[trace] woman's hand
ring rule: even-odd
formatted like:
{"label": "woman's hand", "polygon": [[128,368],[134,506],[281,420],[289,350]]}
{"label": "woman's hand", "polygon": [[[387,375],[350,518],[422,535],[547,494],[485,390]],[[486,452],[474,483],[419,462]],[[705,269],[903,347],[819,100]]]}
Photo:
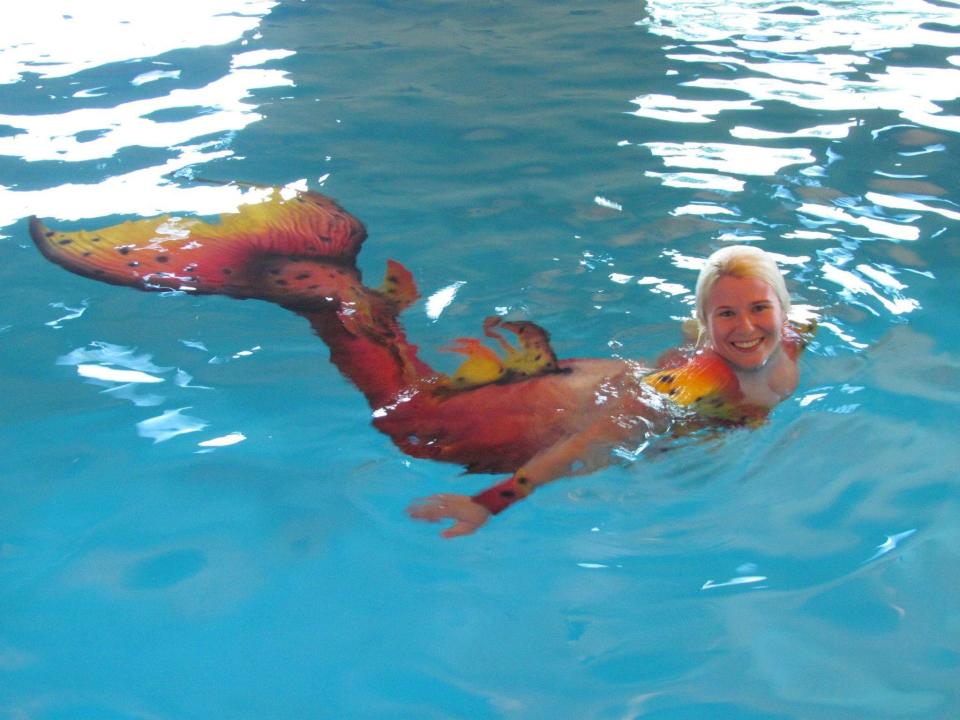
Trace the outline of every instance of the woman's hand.
{"label": "woman's hand", "polygon": [[449,518],[455,521],[453,525],[445,530],[440,534],[446,538],[451,538],[471,534],[488,521],[491,514],[487,509],[474,502],[470,496],[455,494],[436,494],[415,503],[408,508],[407,512],[413,518],[425,521],[436,522]]}

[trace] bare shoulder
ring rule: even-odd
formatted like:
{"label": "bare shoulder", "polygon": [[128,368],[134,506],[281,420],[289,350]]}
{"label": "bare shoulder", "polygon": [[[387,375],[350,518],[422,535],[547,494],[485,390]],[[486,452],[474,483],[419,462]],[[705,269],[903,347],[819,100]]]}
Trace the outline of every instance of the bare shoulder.
{"label": "bare shoulder", "polygon": [[737,371],[741,391],[746,401],[751,404],[772,408],[792,394],[795,390],[799,382],[799,371],[797,360],[785,352],[781,352],[772,361],[759,371],[746,373]]}

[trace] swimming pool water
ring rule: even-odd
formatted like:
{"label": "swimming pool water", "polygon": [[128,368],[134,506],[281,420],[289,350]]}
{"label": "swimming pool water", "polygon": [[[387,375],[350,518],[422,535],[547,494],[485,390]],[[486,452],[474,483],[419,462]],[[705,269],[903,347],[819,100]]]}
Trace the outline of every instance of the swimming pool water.
{"label": "swimming pool water", "polygon": [[[0,10],[0,715],[15,720],[246,718],[778,719],[951,718],[960,715],[960,516],[956,409],[960,395],[958,132],[960,128],[960,4],[946,0],[610,2],[304,2],[261,0],[80,4],[45,0]],[[801,387],[764,426],[641,453],[636,461],[546,487],[469,538],[447,542],[403,513],[410,500],[440,491],[473,492],[491,479],[404,456],[370,426],[370,411],[301,319],[262,302],[134,292],[73,276],[44,260],[29,241],[25,218],[35,214],[63,227],[95,227],[162,212],[211,216],[235,206],[238,190],[197,180],[304,183],[336,198],[369,227],[360,263],[370,280],[394,257],[412,270],[424,296],[403,318],[428,360],[448,369],[457,361],[436,349],[497,313],[529,318],[549,328],[559,355],[652,357],[678,339],[678,319],[689,313],[698,261],[725,242],[751,242],[779,255],[796,301],[819,312],[822,329],[803,359]]]}

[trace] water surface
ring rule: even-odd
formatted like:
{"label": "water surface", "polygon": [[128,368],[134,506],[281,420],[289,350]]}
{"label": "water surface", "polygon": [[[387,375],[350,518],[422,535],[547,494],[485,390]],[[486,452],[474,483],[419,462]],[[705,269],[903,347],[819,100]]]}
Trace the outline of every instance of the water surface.
{"label": "water surface", "polygon": [[[956,408],[960,395],[958,132],[960,128],[960,5],[920,0],[552,3],[321,2],[73,3],[49,1],[0,11],[0,449],[0,717],[35,720],[87,718],[721,718],[725,720],[948,718],[960,714],[960,654]],[[543,323],[563,356],[652,357],[677,340],[701,259],[725,242],[752,242],[778,255],[797,303],[820,313],[822,330],[802,361],[802,386],[759,430],[733,432],[545,488],[471,537],[447,543],[403,514],[410,499],[441,491],[474,492],[492,479],[405,457],[369,425],[369,410],[300,319],[259,301],[137,293],[72,276],[42,259],[26,234],[30,214],[66,227],[95,227],[163,212],[209,216],[236,207],[242,189],[197,180],[300,183],[334,196],[366,223],[371,235],[359,260],[372,283],[392,257],[415,272],[424,297],[404,318],[429,361],[450,369],[457,360],[435,350],[455,337],[477,334],[484,315],[509,314]]]}

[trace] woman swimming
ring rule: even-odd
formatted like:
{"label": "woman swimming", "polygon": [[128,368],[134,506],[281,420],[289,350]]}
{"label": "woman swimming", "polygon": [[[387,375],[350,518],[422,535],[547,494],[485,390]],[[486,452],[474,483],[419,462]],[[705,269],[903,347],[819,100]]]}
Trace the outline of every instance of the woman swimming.
{"label": "woman swimming", "polygon": [[533,323],[487,318],[483,333],[500,347],[500,354],[475,339],[460,339],[451,349],[467,358],[452,376],[437,372],[420,359],[397,318],[418,296],[411,274],[400,264],[390,260],[382,287],[364,286],[355,260],[367,232],[361,223],[330,199],[316,193],[275,188],[264,202],[244,205],[215,224],[168,216],[126,223],[97,231],[58,232],[31,218],[30,234],[45,257],[80,275],[144,290],[173,290],[272,301],[304,317],[329,347],[332,362],[366,397],[373,411],[373,424],[409,455],[465,465],[468,472],[511,473],[509,478],[476,495],[437,494],[410,506],[410,516],[427,521],[453,520],[443,537],[471,534],[491,517],[553,479],[606,466],[615,446],[639,442],[652,434],[686,431],[713,424],[745,424],[760,418],[795,389],[798,380],[797,359],[805,336],[788,322],[789,296],[775,261],[761,250],[745,246],[726,247],[709,258],[698,280],[696,296],[697,343],[668,353],[655,369],[627,360],[556,359],[546,332]]}
{"label": "woman swimming", "polygon": [[728,246],[711,255],[700,272],[696,290],[697,341],[693,347],[666,353],[659,363],[659,372],[627,360],[576,360],[560,364],[571,372],[562,380],[562,387],[553,390],[553,402],[538,407],[537,417],[575,418],[559,441],[534,453],[509,479],[475,496],[437,494],[410,508],[411,516],[431,522],[451,518],[456,523],[442,534],[447,537],[472,533],[492,516],[530,493],[538,486],[564,475],[596,469],[609,463],[614,446],[637,442],[652,434],[689,431],[708,424],[745,424],[759,419],[794,391],[799,380],[797,359],[813,327],[802,328],[788,323],[789,295],[775,261],[764,251],[750,246]]}

